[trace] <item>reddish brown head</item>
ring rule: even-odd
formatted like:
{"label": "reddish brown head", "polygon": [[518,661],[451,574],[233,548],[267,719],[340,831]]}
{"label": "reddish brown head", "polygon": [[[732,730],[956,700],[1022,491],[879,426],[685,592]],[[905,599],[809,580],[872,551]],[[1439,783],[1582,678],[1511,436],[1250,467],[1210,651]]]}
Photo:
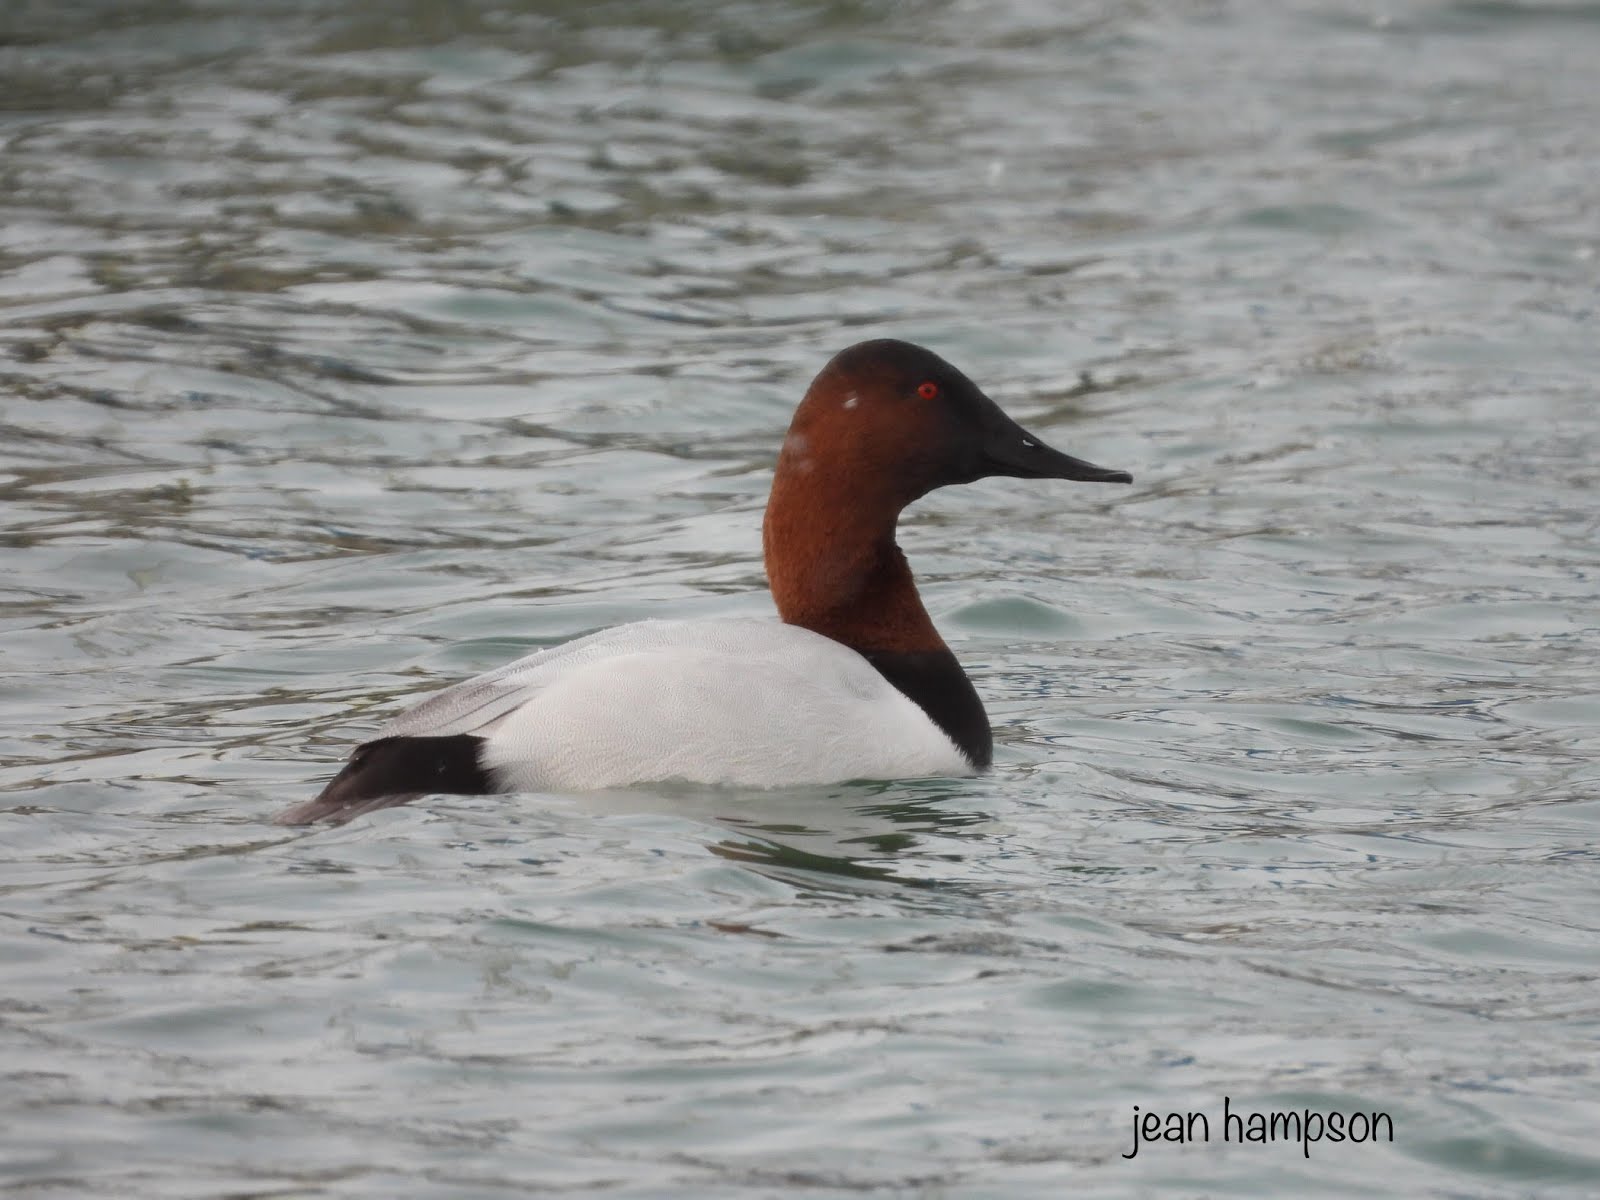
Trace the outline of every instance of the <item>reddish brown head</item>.
{"label": "reddish brown head", "polygon": [[933,489],[996,475],[1131,483],[1128,473],[1108,470],[1055,451],[1020,427],[960,371],[929,351],[906,342],[884,339],[860,343],[837,354],[814,379],[795,415],[779,458],[764,526],[765,565],[781,618],[866,652],[931,652],[945,647],[921,603],[894,535],[900,510]]}

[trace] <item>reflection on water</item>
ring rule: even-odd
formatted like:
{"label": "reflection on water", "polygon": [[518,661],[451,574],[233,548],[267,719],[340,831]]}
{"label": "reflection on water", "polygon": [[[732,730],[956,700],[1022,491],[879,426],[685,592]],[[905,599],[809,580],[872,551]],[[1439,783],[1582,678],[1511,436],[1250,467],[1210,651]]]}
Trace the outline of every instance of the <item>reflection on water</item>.
{"label": "reflection on water", "polygon": [[[0,963],[0,1184],[22,1194],[382,1196],[840,1194],[1584,1196],[1593,1177],[1594,864],[1600,813],[1594,539],[1596,179],[1593,6],[1435,3],[1070,8],[1040,3],[225,3],[88,2],[0,10]],[[669,788],[592,797],[436,798],[335,829],[282,833],[262,820],[315,789],[350,745],[407,700],[537,647],[639,616],[767,615],[757,537],[772,455],[805,380],[842,344],[880,334],[928,342],[1054,443],[1133,470],[1140,484],[1115,496],[1003,480],[928,498],[901,530],[931,610],[984,693],[998,733],[993,775],[754,794]],[[1152,1145],[1123,1161],[1132,1111],[1217,1111],[1222,1095],[1263,1109],[1325,1105],[1393,1112],[1394,1145],[1297,1148]]]}
{"label": "reflection on water", "polygon": [[752,840],[725,840],[712,845],[713,853],[750,864],[757,869],[771,868],[777,878],[800,879],[795,872],[812,872],[912,886],[955,886],[952,878],[920,877],[913,872],[931,858],[939,867],[962,863],[969,853],[958,839],[972,839],[972,853],[982,854],[984,829],[991,823],[979,813],[945,811],[938,800],[917,800],[861,806],[858,802],[841,806],[836,797],[828,810],[815,813],[819,826],[785,820],[779,805],[777,821],[765,795],[752,806],[758,817],[723,816],[722,822],[753,836]]}
{"label": "reflection on water", "polygon": [[864,781],[835,787],[780,788],[755,793],[678,784],[590,794],[582,799],[586,812],[619,815],[671,814],[732,835],[706,842],[708,851],[801,889],[837,888],[852,880],[963,891],[977,886],[957,874],[969,857],[983,859],[990,853],[994,818],[960,806],[982,798],[981,786],[969,780]]}

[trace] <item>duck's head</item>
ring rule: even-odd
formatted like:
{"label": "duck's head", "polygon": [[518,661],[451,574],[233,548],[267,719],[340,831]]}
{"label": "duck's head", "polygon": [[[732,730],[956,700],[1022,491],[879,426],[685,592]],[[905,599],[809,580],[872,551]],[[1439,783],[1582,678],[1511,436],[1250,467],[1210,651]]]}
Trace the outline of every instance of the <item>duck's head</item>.
{"label": "duck's head", "polygon": [[1129,472],[1103,468],[1053,449],[1013,420],[963,373],[937,355],[916,345],[891,338],[859,342],[836,355],[817,375],[796,412],[779,458],[778,479],[829,481],[865,503],[902,507],[938,487],[969,483],[989,476],[1131,483]]}

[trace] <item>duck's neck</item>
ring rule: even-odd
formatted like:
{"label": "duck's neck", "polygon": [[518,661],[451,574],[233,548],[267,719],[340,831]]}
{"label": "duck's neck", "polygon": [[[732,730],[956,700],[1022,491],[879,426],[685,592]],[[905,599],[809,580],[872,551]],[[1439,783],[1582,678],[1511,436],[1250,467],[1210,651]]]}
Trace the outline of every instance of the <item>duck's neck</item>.
{"label": "duck's neck", "polygon": [[856,650],[902,693],[919,705],[977,768],[988,767],[992,754],[992,736],[985,710],[973,686],[933,624],[921,600],[895,532],[900,505],[887,498],[877,503],[858,479],[847,491],[831,492],[820,472],[787,470],[781,461],[763,526],[765,560],[770,586],[781,618]]}
{"label": "duck's neck", "polygon": [[787,623],[805,627],[864,653],[922,653],[948,650],[922,603],[906,560],[894,539],[898,508],[862,502],[859,493],[845,504],[815,494],[822,480],[797,479],[792,473],[779,472],[763,525],[765,565],[779,616]]}

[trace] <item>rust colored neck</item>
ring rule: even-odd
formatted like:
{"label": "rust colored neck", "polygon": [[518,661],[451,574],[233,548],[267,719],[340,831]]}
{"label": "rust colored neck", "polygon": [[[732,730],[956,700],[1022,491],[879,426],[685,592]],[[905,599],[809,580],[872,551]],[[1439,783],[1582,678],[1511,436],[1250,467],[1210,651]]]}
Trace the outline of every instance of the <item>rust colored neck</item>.
{"label": "rust colored neck", "polygon": [[765,566],[781,620],[811,630],[866,654],[948,651],[922,603],[906,560],[894,539],[901,503],[890,491],[858,477],[843,481],[821,461],[806,458],[788,443],[780,460],[763,526]]}

